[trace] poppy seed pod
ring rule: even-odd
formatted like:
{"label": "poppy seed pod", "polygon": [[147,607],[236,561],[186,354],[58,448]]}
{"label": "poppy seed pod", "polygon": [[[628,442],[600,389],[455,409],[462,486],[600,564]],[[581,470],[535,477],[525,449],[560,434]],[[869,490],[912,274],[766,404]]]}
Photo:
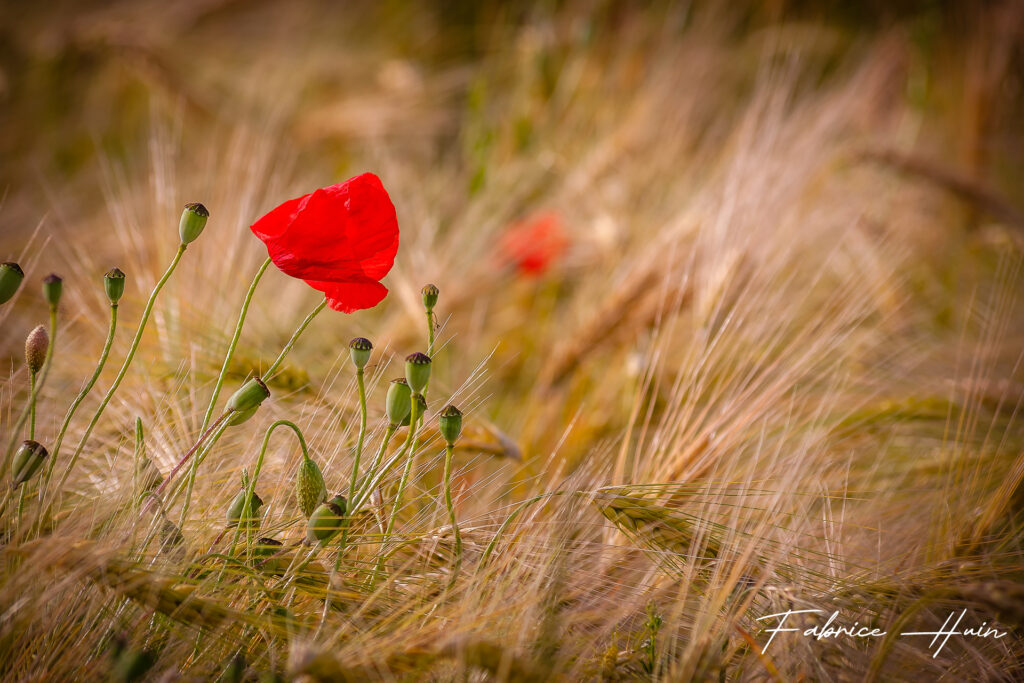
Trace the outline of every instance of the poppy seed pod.
{"label": "poppy seed pod", "polygon": [[[247,491],[244,487],[233,499],[228,508],[226,515],[227,525],[230,527],[234,526],[241,522],[245,504]],[[254,491],[250,503],[250,512],[251,516],[248,521],[251,523],[258,519],[259,510],[263,503],[261,498]]]}
{"label": "poppy seed pod", "polygon": [[439,417],[439,429],[442,436],[449,446],[454,445],[461,433],[462,425],[462,414],[456,406],[449,404],[441,413]]}
{"label": "poppy seed pod", "polygon": [[[227,404],[228,409],[237,413],[241,413],[258,408],[261,403],[271,394],[266,385],[258,376],[249,380],[230,397]],[[247,419],[252,416],[250,414],[242,420]]]}
{"label": "poppy seed pod", "polygon": [[421,290],[422,298],[425,310],[428,312],[432,312],[438,300],[439,294],[439,290],[435,284],[426,284]]}
{"label": "poppy seed pod", "polygon": [[14,456],[12,463],[12,486],[16,488],[30,479],[38,471],[48,455],[47,449],[35,440],[25,440],[21,445]]}
{"label": "poppy seed pod", "polygon": [[386,413],[392,426],[397,426],[401,425],[403,421],[408,419],[411,408],[412,391],[404,378],[398,378],[391,381],[386,396]]}
{"label": "poppy seed pod", "polygon": [[185,205],[179,224],[179,234],[181,243],[186,245],[198,238],[204,229],[210,214],[206,207],[200,203],[190,203]]}
{"label": "poppy seed pod", "polygon": [[360,369],[365,367],[369,360],[373,346],[371,342],[364,338],[358,337],[351,340],[349,345],[352,360],[356,367]]}
{"label": "poppy seed pod", "polygon": [[409,385],[414,394],[420,394],[426,387],[430,377],[431,358],[423,353],[417,352],[406,357],[405,368],[406,378]]}
{"label": "poppy seed pod", "polygon": [[295,483],[296,491],[300,509],[307,518],[311,516],[316,509],[326,498],[327,493],[322,473],[318,465],[310,458],[304,457],[298,466]]}
{"label": "poppy seed pod", "polygon": [[[425,416],[428,407],[426,400],[422,393],[416,394],[412,397],[412,401],[415,401],[417,405],[417,414],[421,419],[424,414]],[[409,426],[411,418],[411,414],[406,416],[399,426],[406,427],[404,426]]]}
{"label": "poppy seed pod", "polygon": [[49,345],[49,336],[44,326],[40,325],[31,331],[26,339],[25,348],[25,353],[26,363],[31,373],[34,374],[38,372],[44,364]]}
{"label": "poppy seed pod", "polygon": [[111,305],[117,305],[124,292],[126,274],[118,268],[113,268],[106,273],[104,277],[104,288]]}
{"label": "poppy seed pod", "polygon": [[319,542],[325,544],[341,530],[347,507],[346,499],[339,494],[329,501],[319,505],[309,519],[307,526],[307,540],[311,543]]}
{"label": "poppy seed pod", "polygon": [[283,547],[283,543],[275,539],[265,537],[257,539],[257,543],[253,548],[253,564],[258,568],[270,574],[281,574],[287,567],[287,562],[281,557],[273,557],[282,551]]}
{"label": "poppy seed pod", "polygon": [[246,410],[234,412],[227,420],[227,424],[230,426],[238,426],[252,418],[257,412],[260,406],[256,405]]}
{"label": "poppy seed pod", "polygon": [[24,272],[18,264],[13,262],[0,263],[0,305],[11,299],[17,291],[21,284],[24,278]]}
{"label": "poppy seed pod", "polygon": [[42,287],[42,291],[45,299],[51,307],[56,307],[62,295],[63,282],[62,278],[55,274],[50,274],[43,280]]}

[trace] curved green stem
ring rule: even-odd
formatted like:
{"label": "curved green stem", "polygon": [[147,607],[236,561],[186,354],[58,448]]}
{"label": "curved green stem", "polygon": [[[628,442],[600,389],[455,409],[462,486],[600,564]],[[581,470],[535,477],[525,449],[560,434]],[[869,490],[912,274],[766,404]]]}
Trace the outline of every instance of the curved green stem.
{"label": "curved green stem", "polygon": [[[107,336],[97,364],[92,374],[70,406],[58,433],[40,489],[40,496],[45,495],[67,430],[74,415],[81,404],[91,391],[103,369],[108,358],[115,334],[118,314],[118,304],[112,304]],[[71,470],[76,463],[77,456],[68,463],[67,470]]]}
{"label": "curved green stem", "polygon": [[36,380],[37,372],[30,371],[30,384],[29,407],[29,425],[28,440],[34,440],[35,433],[36,401]]}
{"label": "curved green stem", "polygon": [[234,333],[227,350],[201,427],[200,432],[205,431],[209,424],[232,359],[237,346],[253,295],[258,284],[268,267],[273,261],[268,257],[257,272],[252,281],[243,302],[236,325]]}
{"label": "curved green stem", "polygon": [[294,346],[300,336],[312,321],[326,306],[327,302],[325,298],[309,313],[293,334],[274,362],[263,374],[264,380],[269,381],[274,373],[278,370],[284,359]]}
{"label": "curved green stem", "polygon": [[444,476],[444,482],[445,498],[454,535],[456,550],[456,562],[453,574],[453,581],[456,574],[457,576],[462,560],[462,544],[460,532],[457,522],[451,492],[451,476],[453,453],[453,445],[449,442],[446,446]]}
{"label": "curved green stem", "polygon": [[364,377],[364,371],[361,367],[357,369],[357,379],[360,407],[360,425],[349,490],[348,500],[353,501],[356,488],[356,483],[359,471],[359,466],[366,432],[367,422],[367,414],[366,395]]}
{"label": "curved green stem", "polygon": [[[187,245],[183,243],[179,247],[171,263],[152,291],[143,312],[138,329],[129,348],[127,355],[118,373],[93,416],[72,457],[72,462],[76,461],[88,440],[91,433],[111,399],[123,380],[134,358],[158,295],[176,268],[184,253]],[[62,477],[58,489],[62,487],[71,471],[69,467]]]}

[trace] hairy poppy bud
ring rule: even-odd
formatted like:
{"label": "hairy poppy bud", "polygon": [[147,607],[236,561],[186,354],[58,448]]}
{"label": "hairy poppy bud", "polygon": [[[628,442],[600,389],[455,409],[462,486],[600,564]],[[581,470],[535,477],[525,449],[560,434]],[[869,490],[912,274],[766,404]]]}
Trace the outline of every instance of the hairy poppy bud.
{"label": "hairy poppy bud", "polygon": [[[265,383],[260,378],[256,377],[248,381],[230,397],[227,404],[227,408],[237,413],[242,413],[251,410],[255,410],[271,394]],[[251,413],[243,419],[242,421],[251,417]]]}
{"label": "hairy poppy bud", "polygon": [[258,539],[257,543],[253,548],[253,564],[258,568],[270,574],[282,574],[288,566],[283,557],[273,557],[282,551],[283,547],[283,543],[275,539],[263,537]]}
{"label": "hairy poppy bud", "polygon": [[[245,504],[247,491],[244,487],[234,498],[230,504],[226,514],[227,525],[231,527],[241,523]],[[250,511],[251,517],[246,521],[249,525],[258,519],[258,512],[263,503],[262,499],[254,491],[250,500]]]}
{"label": "hairy poppy bud", "polygon": [[185,205],[179,224],[179,235],[182,244],[188,244],[198,238],[204,229],[210,214],[206,207],[200,203],[190,203]]}
{"label": "hairy poppy bud", "polygon": [[307,539],[310,543],[319,542],[325,544],[341,530],[347,506],[347,501],[343,496],[337,495],[330,500],[318,506],[309,519],[307,526]]}
{"label": "hairy poppy bud", "polygon": [[118,268],[113,268],[106,273],[104,277],[104,284],[105,290],[111,305],[117,305],[124,292],[125,282],[125,273]]}
{"label": "hairy poppy bud", "polygon": [[423,287],[421,291],[424,307],[427,312],[432,312],[437,302],[439,295],[439,289],[433,284],[428,284]]}
{"label": "hairy poppy bud", "polygon": [[417,352],[406,357],[405,370],[407,382],[414,394],[418,394],[422,392],[427,385],[430,377],[431,358],[425,354]]}
{"label": "hairy poppy bud", "polygon": [[305,517],[310,517],[319,505],[325,501],[327,493],[322,473],[318,465],[311,459],[304,456],[298,467],[295,485],[299,506]]}
{"label": "hairy poppy bud", "polygon": [[0,304],[4,303],[12,298],[17,291],[24,278],[24,272],[17,263],[12,262],[0,263]]}
{"label": "hairy poppy bud", "polygon": [[21,444],[12,461],[12,471],[13,487],[16,488],[30,479],[38,471],[48,455],[46,448],[34,440],[26,440]]}
{"label": "hairy poppy bud", "polygon": [[358,369],[363,369],[369,360],[373,346],[371,342],[364,338],[358,337],[351,340],[350,345],[350,351],[352,360]]}
{"label": "hairy poppy bud", "polygon": [[43,280],[42,291],[45,299],[51,307],[57,307],[62,294],[63,281],[62,278],[55,274],[50,274]]}
{"label": "hairy poppy bud", "polygon": [[461,433],[462,425],[462,414],[456,406],[449,404],[441,413],[439,417],[439,429],[442,436],[448,445],[454,445]]}
{"label": "hairy poppy bud", "polygon": [[412,393],[407,382],[404,378],[398,378],[391,381],[386,396],[386,412],[391,424],[396,427],[401,425],[403,421],[408,419],[411,409],[411,403]]}
{"label": "hairy poppy bud", "polygon": [[34,374],[38,372],[44,364],[49,345],[49,337],[45,327],[40,325],[31,331],[26,339],[25,348],[25,353],[26,363],[31,373]]}

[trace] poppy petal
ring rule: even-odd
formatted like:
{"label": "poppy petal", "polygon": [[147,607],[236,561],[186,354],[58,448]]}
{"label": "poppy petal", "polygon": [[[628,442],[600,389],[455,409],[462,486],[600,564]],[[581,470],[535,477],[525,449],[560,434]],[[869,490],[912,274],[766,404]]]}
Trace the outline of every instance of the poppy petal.
{"label": "poppy petal", "polygon": [[329,307],[334,310],[345,313],[352,313],[358,310],[373,308],[387,296],[388,289],[380,283],[369,279],[355,281],[339,282],[305,281],[312,287],[324,293]]}
{"label": "poppy petal", "polygon": [[344,182],[287,202],[269,213],[251,226],[252,231],[266,244],[270,257],[278,268],[288,275],[306,280],[341,282],[366,278],[378,281],[391,269],[398,247],[399,233],[395,209],[378,176],[366,173]]}

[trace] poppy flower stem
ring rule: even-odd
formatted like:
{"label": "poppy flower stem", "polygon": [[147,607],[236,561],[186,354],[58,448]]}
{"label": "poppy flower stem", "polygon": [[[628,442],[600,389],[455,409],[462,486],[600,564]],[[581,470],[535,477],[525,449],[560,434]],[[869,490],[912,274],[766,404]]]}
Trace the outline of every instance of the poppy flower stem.
{"label": "poppy flower stem", "polygon": [[255,275],[246,294],[241,307],[233,336],[228,347],[200,430],[201,433],[206,430],[212,417],[217,401],[238,343],[256,287],[272,261],[268,256]]}
{"label": "poppy flower stem", "polygon": [[[74,414],[93,388],[107,361],[115,334],[118,316],[118,303],[111,304],[110,319],[107,336],[97,364],[92,374],[70,406],[59,429],[52,454],[47,465],[47,469],[40,485],[40,499],[44,496],[47,489],[66,433]],[[73,468],[77,458],[73,458],[68,464],[65,474]],[[61,485],[65,482],[66,476],[62,476]]]}
{"label": "poppy flower stem", "polygon": [[29,404],[29,425],[28,440],[34,440],[35,433],[36,401],[36,379],[37,373],[33,371],[30,371],[29,383],[30,387]]}
{"label": "poppy flower stem", "polygon": [[367,410],[364,372],[364,368],[358,368],[356,373],[360,405],[360,426],[350,482],[348,500],[353,502],[355,493],[357,480],[359,472],[359,465],[363,448],[367,425]]}
{"label": "poppy flower stem", "polygon": [[396,461],[405,456],[406,461],[392,508],[391,514],[382,540],[381,549],[382,553],[378,560],[373,573],[374,577],[378,576],[383,567],[385,557],[383,553],[391,536],[397,516],[401,506],[401,500],[408,481],[416,445],[416,441],[420,418],[418,401],[414,397],[411,403],[411,409],[409,425],[409,431],[401,452],[397,457]]}
{"label": "poppy flower stem", "polygon": [[76,462],[91,434],[107,406],[123,380],[134,358],[158,295],[178,265],[188,245],[181,243],[171,263],[152,291],[142,314],[137,331],[130,346],[124,361],[113,382],[101,401],[92,418],[73,455],[68,467],[65,471],[57,488],[60,489],[70,474],[72,465]]}
{"label": "poppy flower stem", "polygon": [[262,375],[268,382],[278,369],[301,335],[312,321],[327,305],[327,300],[324,299],[310,312],[295,331],[274,362]]}
{"label": "poppy flower stem", "polygon": [[452,583],[459,572],[462,561],[462,542],[454,508],[451,491],[451,482],[453,451],[453,444],[449,443],[446,446],[444,473],[444,484],[445,500],[449,515],[455,541],[456,560],[452,575]]}
{"label": "poppy flower stem", "polygon": [[[0,471],[0,476],[5,473],[13,455],[16,446],[19,442],[18,435],[24,426],[27,419],[31,416],[34,421],[36,403],[38,395],[46,381],[56,345],[57,327],[57,306],[52,304],[49,308],[49,332],[48,337],[49,341],[42,366],[38,374],[39,378],[37,382],[33,382],[34,377],[30,379],[29,403],[24,407],[20,416],[11,432],[11,438]],[[31,429],[34,433],[34,424]]]}
{"label": "poppy flower stem", "polygon": [[[231,425],[227,418],[234,413],[228,410],[207,429],[213,433],[200,450],[199,445],[204,443],[205,433],[189,453],[196,452],[191,464],[185,485],[185,498],[179,520],[179,527],[183,526],[190,504],[195,481],[198,469],[205,457],[215,445],[224,432]],[[177,470],[189,458],[188,453],[170,474],[162,485],[167,484]]]}

